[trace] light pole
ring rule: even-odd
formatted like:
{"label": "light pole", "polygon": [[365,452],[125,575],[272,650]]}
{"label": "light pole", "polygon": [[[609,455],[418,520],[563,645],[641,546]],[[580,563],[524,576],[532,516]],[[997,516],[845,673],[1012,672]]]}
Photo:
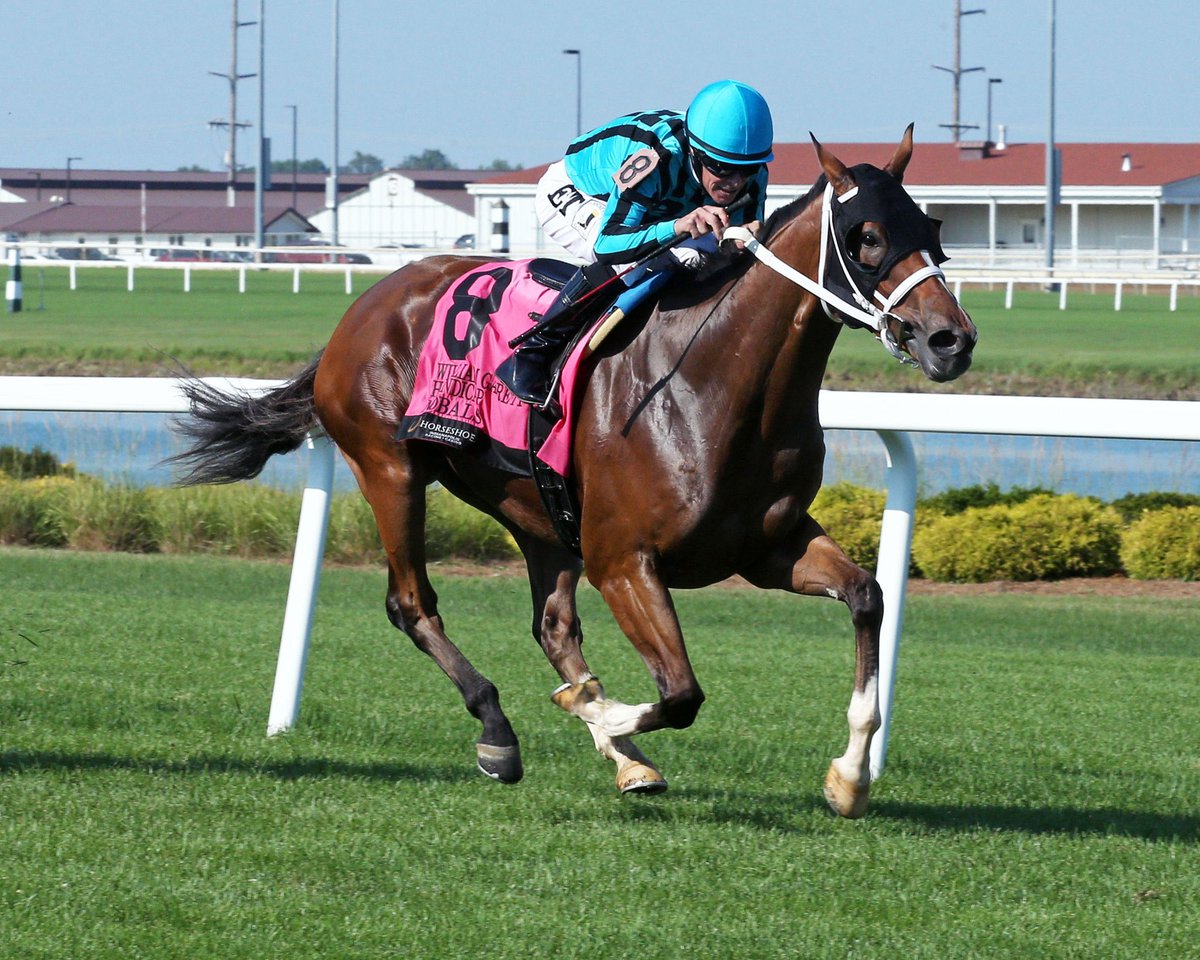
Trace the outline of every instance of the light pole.
{"label": "light pole", "polygon": [[1045,263],[1048,274],[1052,278],[1054,265],[1055,217],[1059,186],[1057,176],[1055,133],[1055,35],[1056,7],[1055,0],[1049,0],[1048,8],[1049,48],[1048,73],[1048,123],[1045,162],[1046,195],[1045,204]]}
{"label": "light pole", "polygon": [[993,85],[998,84],[1003,82],[1001,78],[989,78],[987,90],[987,124],[985,140],[989,142],[994,142],[991,137],[992,125],[992,97]]}
{"label": "light pole", "polygon": [[292,110],[292,157],[291,172],[292,176],[291,205],[293,209],[296,209],[297,203],[297,119],[298,109],[296,105],[287,105],[286,108]]}
{"label": "light pole", "polygon": [[577,49],[564,49],[562,54],[574,56],[576,60],[576,71],[577,75],[576,90],[576,101],[577,137],[582,134],[581,111],[581,50]]}
{"label": "light pole", "polygon": [[71,204],[71,162],[83,159],[82,157],[68,157],[66,160],[66,165],[65,204]]}
{"label": "light pole", "polygon": [[339,242],[338,176],[339,150],[339,0],[333,0],[333,76],[332,80],[333,94],[333,116],[332,171],[327,183],[327,205],[331,210],[331,242],[336,246]]}

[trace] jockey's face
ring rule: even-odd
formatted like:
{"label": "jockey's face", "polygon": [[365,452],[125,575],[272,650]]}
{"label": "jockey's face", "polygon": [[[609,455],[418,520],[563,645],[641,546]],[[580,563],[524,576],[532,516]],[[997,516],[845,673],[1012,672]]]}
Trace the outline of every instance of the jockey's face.
{"label": "jockey's face", "polygon": [[702,166],[701,171],[701,183],[706,193],[720,206],[725,206],[733,202],[740,194],[745,185],[748,178],[740,171],[721,177],[714,174]]}
{"label": "jockey's face", "polygon": [[723,165],[697,152],[701,184],[705,191],[718,205],[726,206],[739,196],[748,180],[757,173],[760,165],[746,166]]}

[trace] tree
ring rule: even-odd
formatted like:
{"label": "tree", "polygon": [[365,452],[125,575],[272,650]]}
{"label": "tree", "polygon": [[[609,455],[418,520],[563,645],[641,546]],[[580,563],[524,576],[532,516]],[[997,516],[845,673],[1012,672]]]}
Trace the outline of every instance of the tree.
{"label": "tree", "polygon": [[441,170],[453,170],[458,169],[457,165],[450,161],[442,151],[434,149],[427,149],[419,155],[408,155],[397,165],[402,169]]}
{"label": "tree", "polygon": [[384,167],[383,160],[372,154],[365,154],[357,150],[348,163],[339,168],[339,172],[359,174],[368,174],[381,172]]}
{"label": "tree", "polygon": [[522,165],[518,164],[512,164],[505,160],[501,159],[495,159],[489,165],[481,167],[481,169],[503,172],[518,171],[524,169]]}
{"label": "tree", "polygon": [[[312,158],[296,162],[296,169],[298,173],[314,173],[325,174],[329,173],[329,167],[321,160],[317,158]],[[290,173],[292,169],[292,159],[272,160],[270,170],[274,173]]]}
{"label": "tree", "polygon": [[210,172],[207,168],[195,164],[188,166],[181,166],[177,168],[177,172]]}

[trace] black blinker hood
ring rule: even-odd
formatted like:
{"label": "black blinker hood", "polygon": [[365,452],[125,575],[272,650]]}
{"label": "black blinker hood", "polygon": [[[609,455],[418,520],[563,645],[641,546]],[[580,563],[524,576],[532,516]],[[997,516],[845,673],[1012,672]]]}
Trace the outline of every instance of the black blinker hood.
{"label": "black blinker hood", "polygon": [[[940,246],[939,233],[940,221],[929,218],[911,198],[897,179],[882,170],[867,164],[860,164],[849,169],[858,188],[857,193],[844,203],[837,197],[833,197],[831,214],[833,231],[846,268],[853,276],[847,278],[868,298],[873,296],[878,283],[884,279],[895,264],[915,251],[926,250],[938,266],[948,259]],[[867,221],[877,222],[885,227],[889,246],[888,253],[877,268],[869,268],[849,258],[847,239],[855,228]]]}

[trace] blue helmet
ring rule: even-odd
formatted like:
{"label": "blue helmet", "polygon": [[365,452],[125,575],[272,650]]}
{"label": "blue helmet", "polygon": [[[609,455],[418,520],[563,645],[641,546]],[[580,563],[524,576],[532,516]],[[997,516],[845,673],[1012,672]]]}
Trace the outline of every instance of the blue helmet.
{"label": "blue helmet", "polygon": [[687,111],[685,122],[688,138],[693,149],[716,161],[733,165],[755,165],[773,160],[773,125],[769,107],[760,93],[746,84],[732,80],[721,80],[708,85],[697,94]]}

